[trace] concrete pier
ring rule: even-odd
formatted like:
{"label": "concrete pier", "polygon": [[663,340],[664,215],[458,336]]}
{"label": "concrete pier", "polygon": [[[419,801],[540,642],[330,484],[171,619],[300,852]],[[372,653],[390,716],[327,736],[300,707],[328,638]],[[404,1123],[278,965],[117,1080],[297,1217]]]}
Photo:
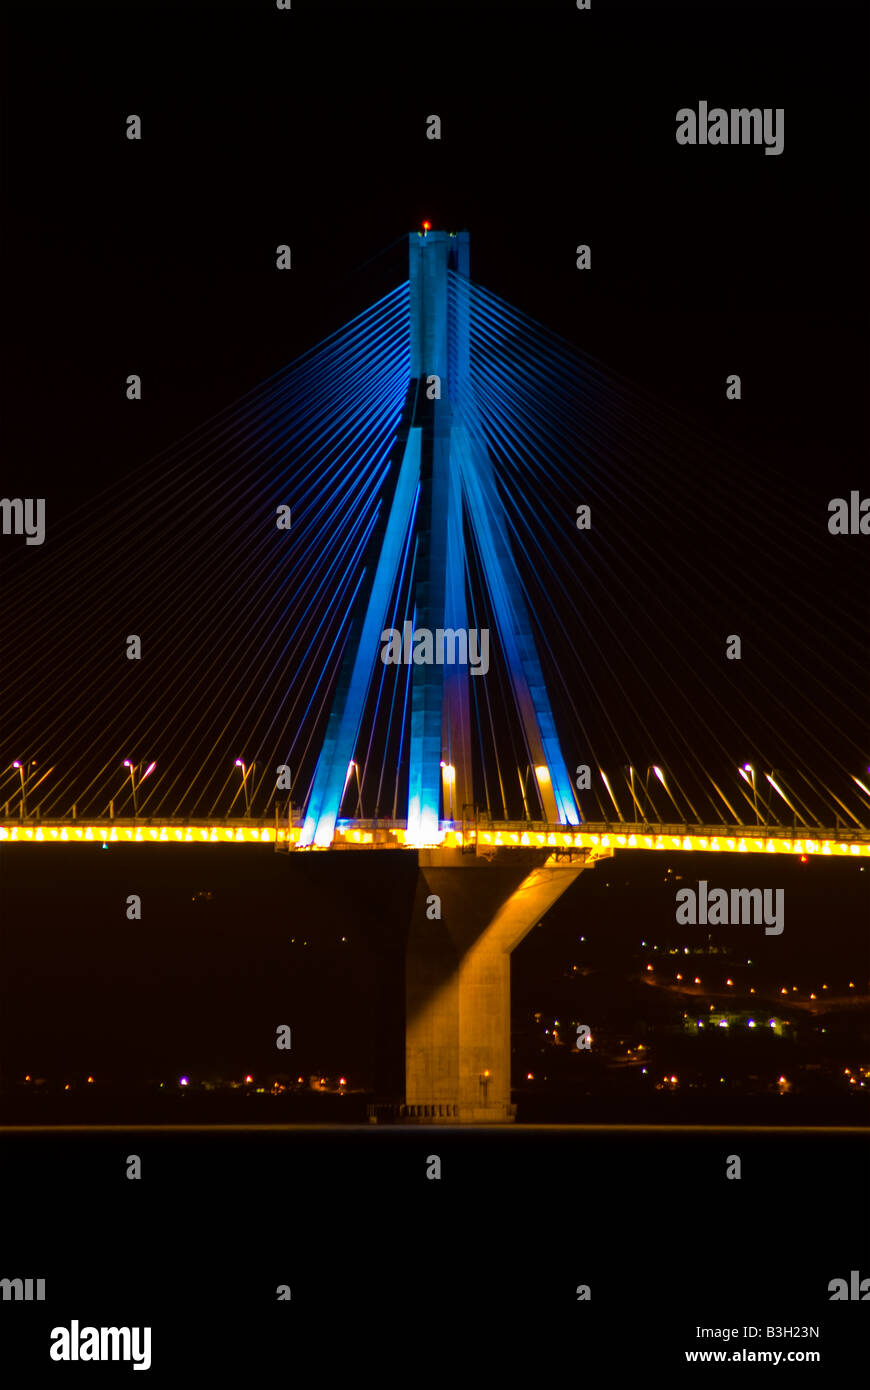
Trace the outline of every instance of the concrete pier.
{"label": "concrete pier", "polygon": [[420,849],[418,881],[406,951],[405,1119],[422,1123],[510,1123],[514,1117],[511,1096],[510,997],[510,954],[587,866],[583,856],[560,862],[546,848],[485,859],[456,850]]}

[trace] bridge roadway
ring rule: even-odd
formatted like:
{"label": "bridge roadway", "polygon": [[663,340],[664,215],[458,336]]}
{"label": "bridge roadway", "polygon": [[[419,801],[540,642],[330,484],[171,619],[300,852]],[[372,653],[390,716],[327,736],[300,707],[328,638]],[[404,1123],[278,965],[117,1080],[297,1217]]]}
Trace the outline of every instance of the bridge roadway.
{"label": "bridge roadway", "polygon": [[[579,827],[520,821],[475,824],[441,821],[439,844],[426,847],[463,850],[466,854],[487,857],[498,849],[501,858],[512,849],[550,849],[559,860],[581,850],[587,863],[622,850],[640,850],[819,855],[826,857],[870,857],[870,828],[664,823],[585,822]],[[219,844],[270,845],[279,850],[322,853],[318,847],[299,848],[300,827],[285,820],[248,818],[141,818],[135,819],[46,819],[6,820],[0,824],[0,844]],[[405,821],[339,820],[331,850],[422,848],[408,838]]]}

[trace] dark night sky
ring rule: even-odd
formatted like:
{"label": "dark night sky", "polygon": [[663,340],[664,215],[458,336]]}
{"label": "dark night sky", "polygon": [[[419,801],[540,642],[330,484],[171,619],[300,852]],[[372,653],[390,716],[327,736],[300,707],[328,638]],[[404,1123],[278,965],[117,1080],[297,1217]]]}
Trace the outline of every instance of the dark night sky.
{"label": "dark night sky", "polygon": [[[826,6],[824,25],[813,6],[600,7],[592,12],[476,7],[477,21],[424,7],[416,40],[414,6],[403,6],[405,36],[397,34],[396,11],[367,6],[336,16],[278,15],[264,4],[237,13],[208,5],[207,17],[149,9],[52,11],[52,24],[36,26],[21,9],[11,24],[4,73],[6,220],[7,414],[9,487],[27,479],[76,498],[136,463],[273,371],[405,276],[404,248],[362,266],[426,216],[437,226],[471,228],[474,277],[614,368],[725,429],[736,427],[719,390],[720,378],[735,359],[752,384],[739,415],[740,440],[753,448],[773,440],[795,471],[825,469],[822,494],[852,485],[866,407],[866,142],[860,7]],[[710,102],[785,107],[786,149],[778,158],[739,148],[683,150],[674,141],[674,111],[705,95]],[[153,383],[134,435],[115,384],[133,356]],[[292,243],[299,274],[276,275],[270,249],[283,238]],[[577,275],[571,249],[582,238],[594,246],[594,274]],[[146,139],[132,147],[121,135],[130,110],[146,117]],[[443,141],[424,139],[425,116],[442,115]]]}
{"label": "dark night sky", "polygon": [[[826,519],[827,500],[859,486],[868,442],[866,21],[858,5],[596,5],[589,15],[561,6],[317,6],[279,15],[269,5],[111,8],[17,7],[7,22],[3,62],[3,494],[47,497],[48,537],[40,555],[2,550],[15,595],[21,595],[22,563],[48,565],[68,507],[88,507],[82,547],[102,528],[136,531],[142,517],[103,491],[146,473],[150,456],[286,363],[406,277],[402,235],[428,217],[436,227],[471,229],[473,277],[623,375],[758,458],[772,535],[781,515]],[[785,567],[740,546],[741,497],[737,487],[730,507],[691,537],[679,531],[689,565],[716,551],[758,586],[794,593],[794,638],[811,666],[815,640],[799,601],[807,593],[866,646],[866,585],[856,539],[840,538]],[[682,149],[674,141],[674,112],[701,99],[727,106],[785,107],[785,151]],[[41,651],[27,668],[15,660],[19,639],[39,632],[41,608],[4,604],[0,649],[13,683],[88,676],[88,651]],[[92,909],[81,881],[67,902],[62,887],[38,911],[79,924]],[[239,961],[242,1018],[255,1028],[260,1005],[256,969]],[[209,877],[199,866],[167,870],[166,891],[182,902]],[[123,380],[135,369],[148,384],[134,421],[123,395]],[[736,412],[724,402],[722,379],[735,368],[743,374],[745,398]],[[577,274],[573,247],[582,240],[593,246],[594,272]],[[122,138],[129,112],[142,114],[146,137],[136,146]],[[274,246],[292,244],[294,272],[275,273]],[[763,608],[745,616],[750,638],[765,644]],[[193,929],[178,957],[192,976],[198,968]],[[442,142],[424,139],[425,117],[435,111],[443,118]],[[6,728],[0,741],[3,763],[16,754],[20,730]],[[57,582],[44,603],[62,613],[71,598]],[[96,990],[112,988],[102,963],[87,968]],[[275,913],[283,912],[287,886],[273,884]],[[866,737],[866,717],[858,709],[850,735]],[[337,995],[354,1007],[351,981]]]}

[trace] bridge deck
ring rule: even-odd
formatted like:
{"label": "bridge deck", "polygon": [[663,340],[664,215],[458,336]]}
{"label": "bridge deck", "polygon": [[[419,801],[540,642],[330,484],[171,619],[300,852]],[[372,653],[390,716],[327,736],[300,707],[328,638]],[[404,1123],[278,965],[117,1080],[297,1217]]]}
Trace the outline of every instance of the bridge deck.
{"label": "bridge deck", "polygon": [[[593,858],[607,856],[620,849],[813,855],[837,857],[870,857],[870,830],[862,828],[666,823],[585,822],[579,827],[517,821],[458,828],[457,824],[442,821],[439,842],[442,848],[464,848],[467,852],[485,854],[493,849],[550,848],[557,854],[581,849]],[[0,825],[0,844],[227,844],[264,845],[300,852],[322,852],[298,847],[302,826],[256,818],[194,820],[171,819],[6,821]],[[420,849],[408,839],[405,823],[385,820],[339,821],[331,849]]]}

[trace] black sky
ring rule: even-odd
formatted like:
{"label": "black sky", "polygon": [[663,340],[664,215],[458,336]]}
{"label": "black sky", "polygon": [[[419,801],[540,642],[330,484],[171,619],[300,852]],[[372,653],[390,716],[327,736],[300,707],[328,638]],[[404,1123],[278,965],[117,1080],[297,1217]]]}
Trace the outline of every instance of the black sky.
{"label": "black sky", "polygon": [[[263,5],[198,9],[46,7],[52,22],[38,25],[20,8],[8,25],[4,79],[6,398],[8,484],[50,485],[74,499],[141,460],[286,362],[405,277],[404,249],[370,260],[427,216],[435,226],[471,228],[474,277],[615,369],[757,448],[769,442],[797,471],[824,468],[823,493],[854,485],[866,405],[866,135],[861,8],[788,6],[597,7],[587,15],[565,6],[479,7],[460,18],[448,8],[358,6],[283,14]],[[760,149],[684,149],[674,142],[675,110],[703,98],[711,103],[784,107],[784,154],[766,158]],[[148,402],[133,433],[115,385],[133,357],[149,378]],[[719,379],[736,359],[751,385],[738,416],[726,410]],[[276,275],[272,246],[287,239],[299,274]],[[578,276],[571,251],[581,239],[594,247],[594,273]],[[135,110],[146,125],[139,145],[124,140],[124,117]],[[425,140],[425,117],[441,114],[443,140]]]}

